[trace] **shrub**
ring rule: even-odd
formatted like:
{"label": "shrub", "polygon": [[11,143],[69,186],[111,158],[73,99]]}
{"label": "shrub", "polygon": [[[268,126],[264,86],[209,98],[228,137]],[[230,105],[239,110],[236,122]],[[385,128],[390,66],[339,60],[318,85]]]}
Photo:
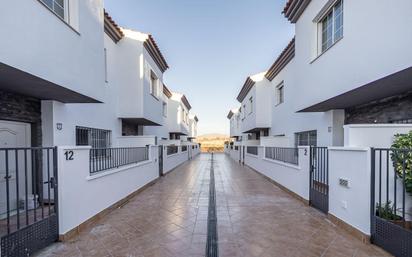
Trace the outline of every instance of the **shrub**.
{"label": "shrub", "polygon": [[[392,147],[394,149],[400,149],[398,150],[393,150],[391,154],[391,159],[396,172],[399,178],[404,179],[406,191],[410,194],[412,194],[412,130],[407,134],[396,134]],[[405,172],[405,177],[404,174],[404,170]]]}
{"label": "shrub", "polygon": [[377,215],[381,218],[388,220],[403,220],[401,219],[403,218],[396,214],[396,210],[394,208],[391,203],[391,201],[389,201],[383,206],[379,206],[377,203],[376,210],[376,215]]}

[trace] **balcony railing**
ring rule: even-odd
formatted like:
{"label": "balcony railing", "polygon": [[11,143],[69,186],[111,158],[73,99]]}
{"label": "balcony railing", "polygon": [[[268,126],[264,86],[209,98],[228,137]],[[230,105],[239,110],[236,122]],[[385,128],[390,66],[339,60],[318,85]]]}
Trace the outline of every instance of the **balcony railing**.
{"label": "balcony railing", "polygon": [[170,145],[168,146],[167,147],[167,155],[170,155],[178,153],[178,146]]}
{"label": "balcony railing", "polygon": [[134,147],[132,148],[94,148],[90,149],[90,174],[95,174],[99,172],[120,167],[145,161],[149,159],[149,147]]}
{"label": "balcony railing", "polygon": [[265,156],[266,158],[283,162],[295,165],[299,165],[299,149],[297,148],[293,148],[273,147],[266,147],[265,150]]}
{"label": "balcony railing", "polygon": [[256,146],[248,146],[247,149],[247,153],[250,154],[254,155],[258,155],[258,147]]}

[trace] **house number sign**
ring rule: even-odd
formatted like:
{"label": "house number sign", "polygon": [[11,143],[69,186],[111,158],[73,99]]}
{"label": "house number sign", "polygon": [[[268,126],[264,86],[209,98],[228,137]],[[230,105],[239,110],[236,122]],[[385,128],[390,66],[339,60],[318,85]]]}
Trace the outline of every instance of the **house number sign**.
{"label": "house number sign", "polygon": [[71,151],[65,151],[64,156],[65,154],[66,161],[70,161],[74,160],[74,152],[70,150]]}

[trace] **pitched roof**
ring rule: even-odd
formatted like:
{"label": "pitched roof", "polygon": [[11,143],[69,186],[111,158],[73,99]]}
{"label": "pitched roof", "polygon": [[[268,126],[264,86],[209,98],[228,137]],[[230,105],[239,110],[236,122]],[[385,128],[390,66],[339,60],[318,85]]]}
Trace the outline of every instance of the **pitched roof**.
{"label": "pitched roof", "polygon": [[173,97],[172,96],[172,93],[171,92],[164,83],[163,86],[163,93],[169,98]]}
{"label": "pitched roof", "polygon": [[235,109],[230,110],[227,116],[228,119],[231,119],[233,115],[235,115],[237,112],[238,114],[239,108],[235,108]]}
{"label": "pitched roof", "polygon": [[169,67],[157,44],[152,35],[149,34],[148,37],[144,43],[144,46],[159,68],[162,72],[165,72]]}
{"label": "pitched roof", "polygon": [[182,99],[181,97],[182,102],[187,108],[189,110],[192,108],[185,95],[182,95]]}
{"label": "pitched roof", "polygon": [[104,11],[104,30],[107,35],[116,43],[121,40],[124,36],[124,34],[120,27],[119,27],[105,9]]}
{"label": "pitched roof", "polygon": [[293,38],[287,46],[275,61],[268,71],[265,76],[268,80],[272,81],[287,64],[294,58],[295,54],[295,38]]}
{"label": "pitched roof", "polygon": [[289,21],[293,23],[296,23],[299,18],[302,14],[311,1],[312,0],[288,0],[282,12]]}
{"label": "pitched roof", "polygon": [[242,102],[252,88],[255,84],[256,82],[260,81],[264,78],[263,75],[267,73],[266,70],[265,72],[259,73],[252,76],[249,76],[246,80],[238,96],[237,95],[237,100],[240,102]]}

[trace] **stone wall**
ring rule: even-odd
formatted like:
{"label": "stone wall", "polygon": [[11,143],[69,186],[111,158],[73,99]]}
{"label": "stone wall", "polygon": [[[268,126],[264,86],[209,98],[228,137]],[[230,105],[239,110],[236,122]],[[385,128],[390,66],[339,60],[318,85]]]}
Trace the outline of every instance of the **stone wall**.
{"label": "stone wall", "polygon": [[404,120],[412,119],[412,91],[407,93],[387,98],[372,102],[367,104],[346,109],[345,112],[345,124],[377,123],[392,123]]}
{"label": "stone wall", "polygon": [[31,124],[31,130],[32,146],[41,146],[42,142],[41,114],[41,101],[38,99],[17,94],[6,92],[0,90],[0,120],[4,120],[29,123]]}

